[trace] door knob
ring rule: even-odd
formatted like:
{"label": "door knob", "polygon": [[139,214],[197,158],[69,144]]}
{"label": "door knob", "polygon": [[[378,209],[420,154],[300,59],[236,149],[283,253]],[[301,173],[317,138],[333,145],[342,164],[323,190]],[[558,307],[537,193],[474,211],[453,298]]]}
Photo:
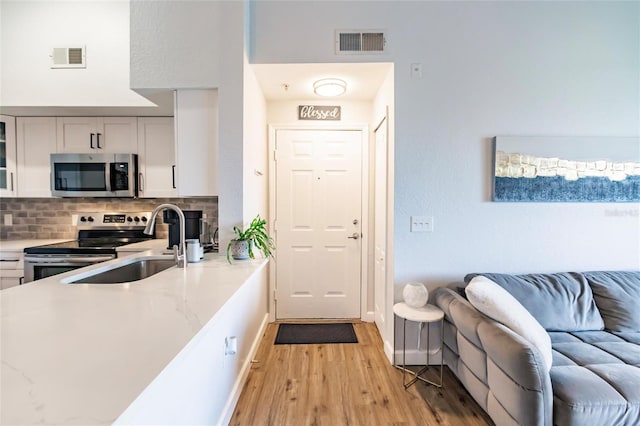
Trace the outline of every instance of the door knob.
{"label": "door knob", "polygon": [[359,239],[359,233],[355,232],[351,235],[353,236],[346,237],[349,239],[353,239],[355,240]]}

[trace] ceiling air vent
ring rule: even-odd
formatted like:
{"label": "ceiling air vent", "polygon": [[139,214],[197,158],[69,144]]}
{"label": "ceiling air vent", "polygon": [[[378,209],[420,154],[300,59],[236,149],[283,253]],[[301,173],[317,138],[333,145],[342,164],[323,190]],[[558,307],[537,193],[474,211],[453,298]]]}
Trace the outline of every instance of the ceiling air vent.
{"label": "ceiling air vent", "polygon": [[53,48],[50,56],[52,60],[51,68],[86,68],[85,47],[64,47],[62,48]]}
{"label": "ceiling air vent", "polygon": [[383,53],[385,50],[385,37],[383,31],[378,31],[340,30],[336,32],[336,54],[364,54]]}

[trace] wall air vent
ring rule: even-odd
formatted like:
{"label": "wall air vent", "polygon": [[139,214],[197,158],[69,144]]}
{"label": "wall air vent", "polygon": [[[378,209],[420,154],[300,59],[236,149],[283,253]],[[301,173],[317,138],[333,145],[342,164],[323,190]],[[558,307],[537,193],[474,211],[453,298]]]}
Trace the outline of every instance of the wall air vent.
{"label": "wall air vent", "polygon": [[369,30],[365,31],[359,30],[337,30],[335,43],[336,45],[336,54],[372,54],[385,52],[385,48],[386,42],[384,32],[376,30]]}
{"label": "wall air vent", "polygon": [[86,68],[86,64],[85,47],[64,47],[60,48],[53,48],[50,56],[52,61],[51,68]]}

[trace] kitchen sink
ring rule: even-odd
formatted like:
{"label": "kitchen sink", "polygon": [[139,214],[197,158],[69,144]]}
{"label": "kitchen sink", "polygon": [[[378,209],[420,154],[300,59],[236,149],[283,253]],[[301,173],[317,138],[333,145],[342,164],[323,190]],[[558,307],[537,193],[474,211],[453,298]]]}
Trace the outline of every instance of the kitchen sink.
{"label": "kitchen sink", "polygon": [[113,268],[101,271],[91,275],[85,276],[79,279],[71,278],[72,281],[66,281],[71,284],[79,284],[83,283],[90,284],[113,284],[137,281],[147,278],[172,267],[176,266],[176,261],[172,258],[164,257],[162,258],[154,257],[138,258],[121,266],[117,265]]}

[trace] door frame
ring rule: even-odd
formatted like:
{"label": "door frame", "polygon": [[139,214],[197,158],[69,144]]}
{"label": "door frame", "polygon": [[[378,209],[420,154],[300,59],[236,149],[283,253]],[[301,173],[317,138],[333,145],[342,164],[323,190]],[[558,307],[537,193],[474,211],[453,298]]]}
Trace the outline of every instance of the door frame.
{"label": "door frame", "polygon": [[368,266],[368,248],[370,236],[368,235],[369,227],[369,201],[370,197],[369,180],[369,145],[370,137],[368,124],[336,124],[324,125],[320,123],[315,124],[268,124],[268,133],[269,178],[268,182],[269,192],[269,215],[268,222],[270,235],[273,236],[276,248],[274,261],[270,262],[269,275],[268,309],[270,322],[274,322],[276,318],[276,284],[277,252],[277,233],[275,229],[276,198],[275,149],[277,131],[282,130],[337,131],[361,131],[361,219],[360,288],[360,320],[373,323],[374,319],[373,311],[368,311],[367,303],[369,291]]}

